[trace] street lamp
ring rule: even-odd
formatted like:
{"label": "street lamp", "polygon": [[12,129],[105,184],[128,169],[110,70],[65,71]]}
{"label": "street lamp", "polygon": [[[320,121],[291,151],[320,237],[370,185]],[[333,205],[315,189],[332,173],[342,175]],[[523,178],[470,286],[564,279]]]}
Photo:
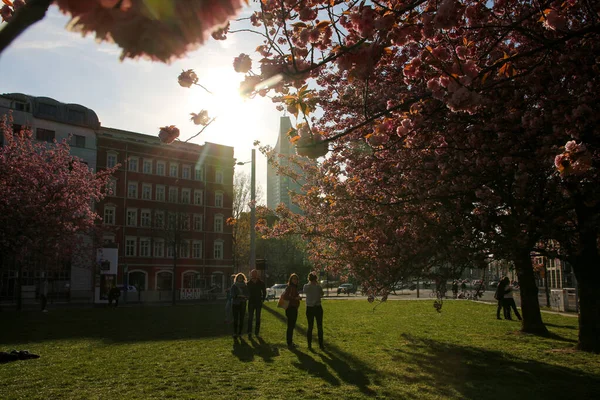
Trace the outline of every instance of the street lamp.
{"label": "street lamp", "polygon": [[252,149],[251,156],[251,161],[243,162],[237,162],[236,165],[244,165],[251,162],[251,201],[250,224],[250,254],[249,265],[251,270],[255,268],[255,261],[256,257],[255,248],[255,240],[256,210],[255,204],[256,200],[256,178],[255,155],[255,149]]}

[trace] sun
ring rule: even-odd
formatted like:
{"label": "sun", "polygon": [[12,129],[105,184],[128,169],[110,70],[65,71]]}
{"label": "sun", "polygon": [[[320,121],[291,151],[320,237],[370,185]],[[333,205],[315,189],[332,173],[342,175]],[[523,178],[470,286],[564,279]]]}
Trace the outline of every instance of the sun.
{"label": "sun", "polygon": [[[200,79],[198,83],[202,85],[206,90],[198,86],[193,86],[190,90],[186,105],[186,109],[198,114],[202,109],[207,110],[210,118],[216,118],[214,124],[215,128],[218,127],[220,131],[227,130],[227,136],[243,135],[247,128],[247,122],[252,119],[253,110],[252,101],[244,98],[239,93],[239,87],[240,83],[243,79],[243,74],[235,73],[233,70],[229,71],[224,68],[217,69],[208,69],[199,74]],[[214,127],[212,125],[207,129],[209,130]]]}

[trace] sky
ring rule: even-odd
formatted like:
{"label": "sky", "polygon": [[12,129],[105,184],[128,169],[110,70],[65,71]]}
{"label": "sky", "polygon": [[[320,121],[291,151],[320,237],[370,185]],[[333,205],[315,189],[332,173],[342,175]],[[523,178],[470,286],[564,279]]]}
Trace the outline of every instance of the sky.
{"label": "sky", "polygon": [[[210,117],[218,117],[203,133],[191,141],[200,144],[210,142],[234,147],[234,157],[241,162],[250,161],[254,140],[274,147],[278,134],[280,117],[284,115],[275,109],[275,105],[267,98],[241,99],[237,90],[244,77],[233,70],[232,60],[241,53],[249,54],[254,60],[258,59],[254,50],[261,42],[260,36],[248,33],[230,34],[226,41],[216,41],[211,38],[201,47],[187,56],[168,65],[143,59],[119,61],[120,48],[113,44],[96,42],[91,35],[85,37],[65,29],[70,17],[59,12],[57,6],[51,6],[45,18],[25,31],[0,56],[0,93],[19,93],[53,98],[61,102],[80,104],[95,111],[103,126],[157,136],[160,126],[175,125],[180,129],[182,141],[194,135],[201,129],[190,121],[190,113],[208,109]],[[178,75],[186,69],[194,69],[199,77],[199,83],[215,94],[211,96],[199,87],[183,88],[177,82]],[[266,159],[256,149],[256,183],[266,192]],[[249,163],[243,166],[236,166],[236,170],[249,175],[251,167]]]}

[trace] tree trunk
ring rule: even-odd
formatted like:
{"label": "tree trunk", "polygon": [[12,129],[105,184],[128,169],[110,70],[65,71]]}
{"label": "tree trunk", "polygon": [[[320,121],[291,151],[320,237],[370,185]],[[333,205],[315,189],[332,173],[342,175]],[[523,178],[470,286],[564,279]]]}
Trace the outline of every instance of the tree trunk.
{"label": "tree trunk", "polygon": [[522,327],[522,332],[530,333],[540,335],[548,335],[548,331],[542,320],[538,297],[538,289],[535,282],[534,272],[531,261],[530,250],[525,250],[517,253],[514,261],[519,279],[522,312],[523,316]]}
{"label": "tree trunk", "polygon": [[598,293],[598,287],[600,283],[600,258],[597,247],[597,235],[594,229],[584,232],[580,232],[580,242],[582,246],[582,251],[575,259],[575,264],[573,267],[578,283],[579,311],[579,328],[578,349],[584,351],[589,352],[600,353],[600,297]]}
{"label": "tree trunk", "polygon": [[173,259],[173,266],[172,285],[172,305],[175,306],[176,304],[176,277],[177,257],[177,253],[176,250]]}
{"label": "tree trunk", "polygon": [[15,281],[16,287],[15,286],[16,302],[16,307],[17,311],[21,311],[22,309],[22,295],[21,291],[22,287],[21,283],[22,281],[23,268],[21,262],[17,262],[17,276]]}

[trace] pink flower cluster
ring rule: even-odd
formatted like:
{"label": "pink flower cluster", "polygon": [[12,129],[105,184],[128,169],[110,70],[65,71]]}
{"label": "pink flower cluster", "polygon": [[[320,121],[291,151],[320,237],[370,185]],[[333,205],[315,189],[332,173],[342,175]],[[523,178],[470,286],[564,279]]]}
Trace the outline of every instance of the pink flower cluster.
{"label": "pink flower cluster", "polygon": [[190,88],[192,85],[197,83],[199,78],[198,78],[197,74],[192,70],[194,69],[190,69],[185,71],[184,71],[179,75],[178,80],[179,84],[183,87],[185,87]]}
{"label": "pink flower cluster", "polygon": [[189,51],[202,44],[208,35],[227,24],[229,20],[239,12],[245,0],[216,0],[212,1],[196,0],[175,0],[156,2],[140,0],[55,0],[61,11],[72,16],[71,28],[85,35],[93,33],[98,41],[114,42],[122,48],[121,59],[145,57],[155,61],[168,62],[175,58],[181,58]]}
{"label": "pink flower cluster", "polygon": [[174,126],[175,125],[171,125],[169,126],[161,127],[160,130],[159,135],[158,135],[161,142],[166,144],[170,144],[174,142],[179,136],[180,134],[179,129]]}
{"label": "pink flower cluster", "polygon": [[210,120],[210,118],[207,110],[201,110],[198,114],[194,113],[191,113],[192,116],[191,121],[193,121],[195,125],[199,125],[206,126]]}
{"label": "pink flower cluster", "polygon": [[241,53],[239,56],[234,58],[233,65],[235,71],[239,73],[246,73],[250,71],[252,67],[252,61],[248,54]]}
{"label": "pink flower cluster", "polygon": [[565,144],[565,152],[556,156],[554,163],[561,176],[574,175],[580,175],[590,170],[592,163],[592,157],[586,146],[582,143],[579,144],[572,140]]}

